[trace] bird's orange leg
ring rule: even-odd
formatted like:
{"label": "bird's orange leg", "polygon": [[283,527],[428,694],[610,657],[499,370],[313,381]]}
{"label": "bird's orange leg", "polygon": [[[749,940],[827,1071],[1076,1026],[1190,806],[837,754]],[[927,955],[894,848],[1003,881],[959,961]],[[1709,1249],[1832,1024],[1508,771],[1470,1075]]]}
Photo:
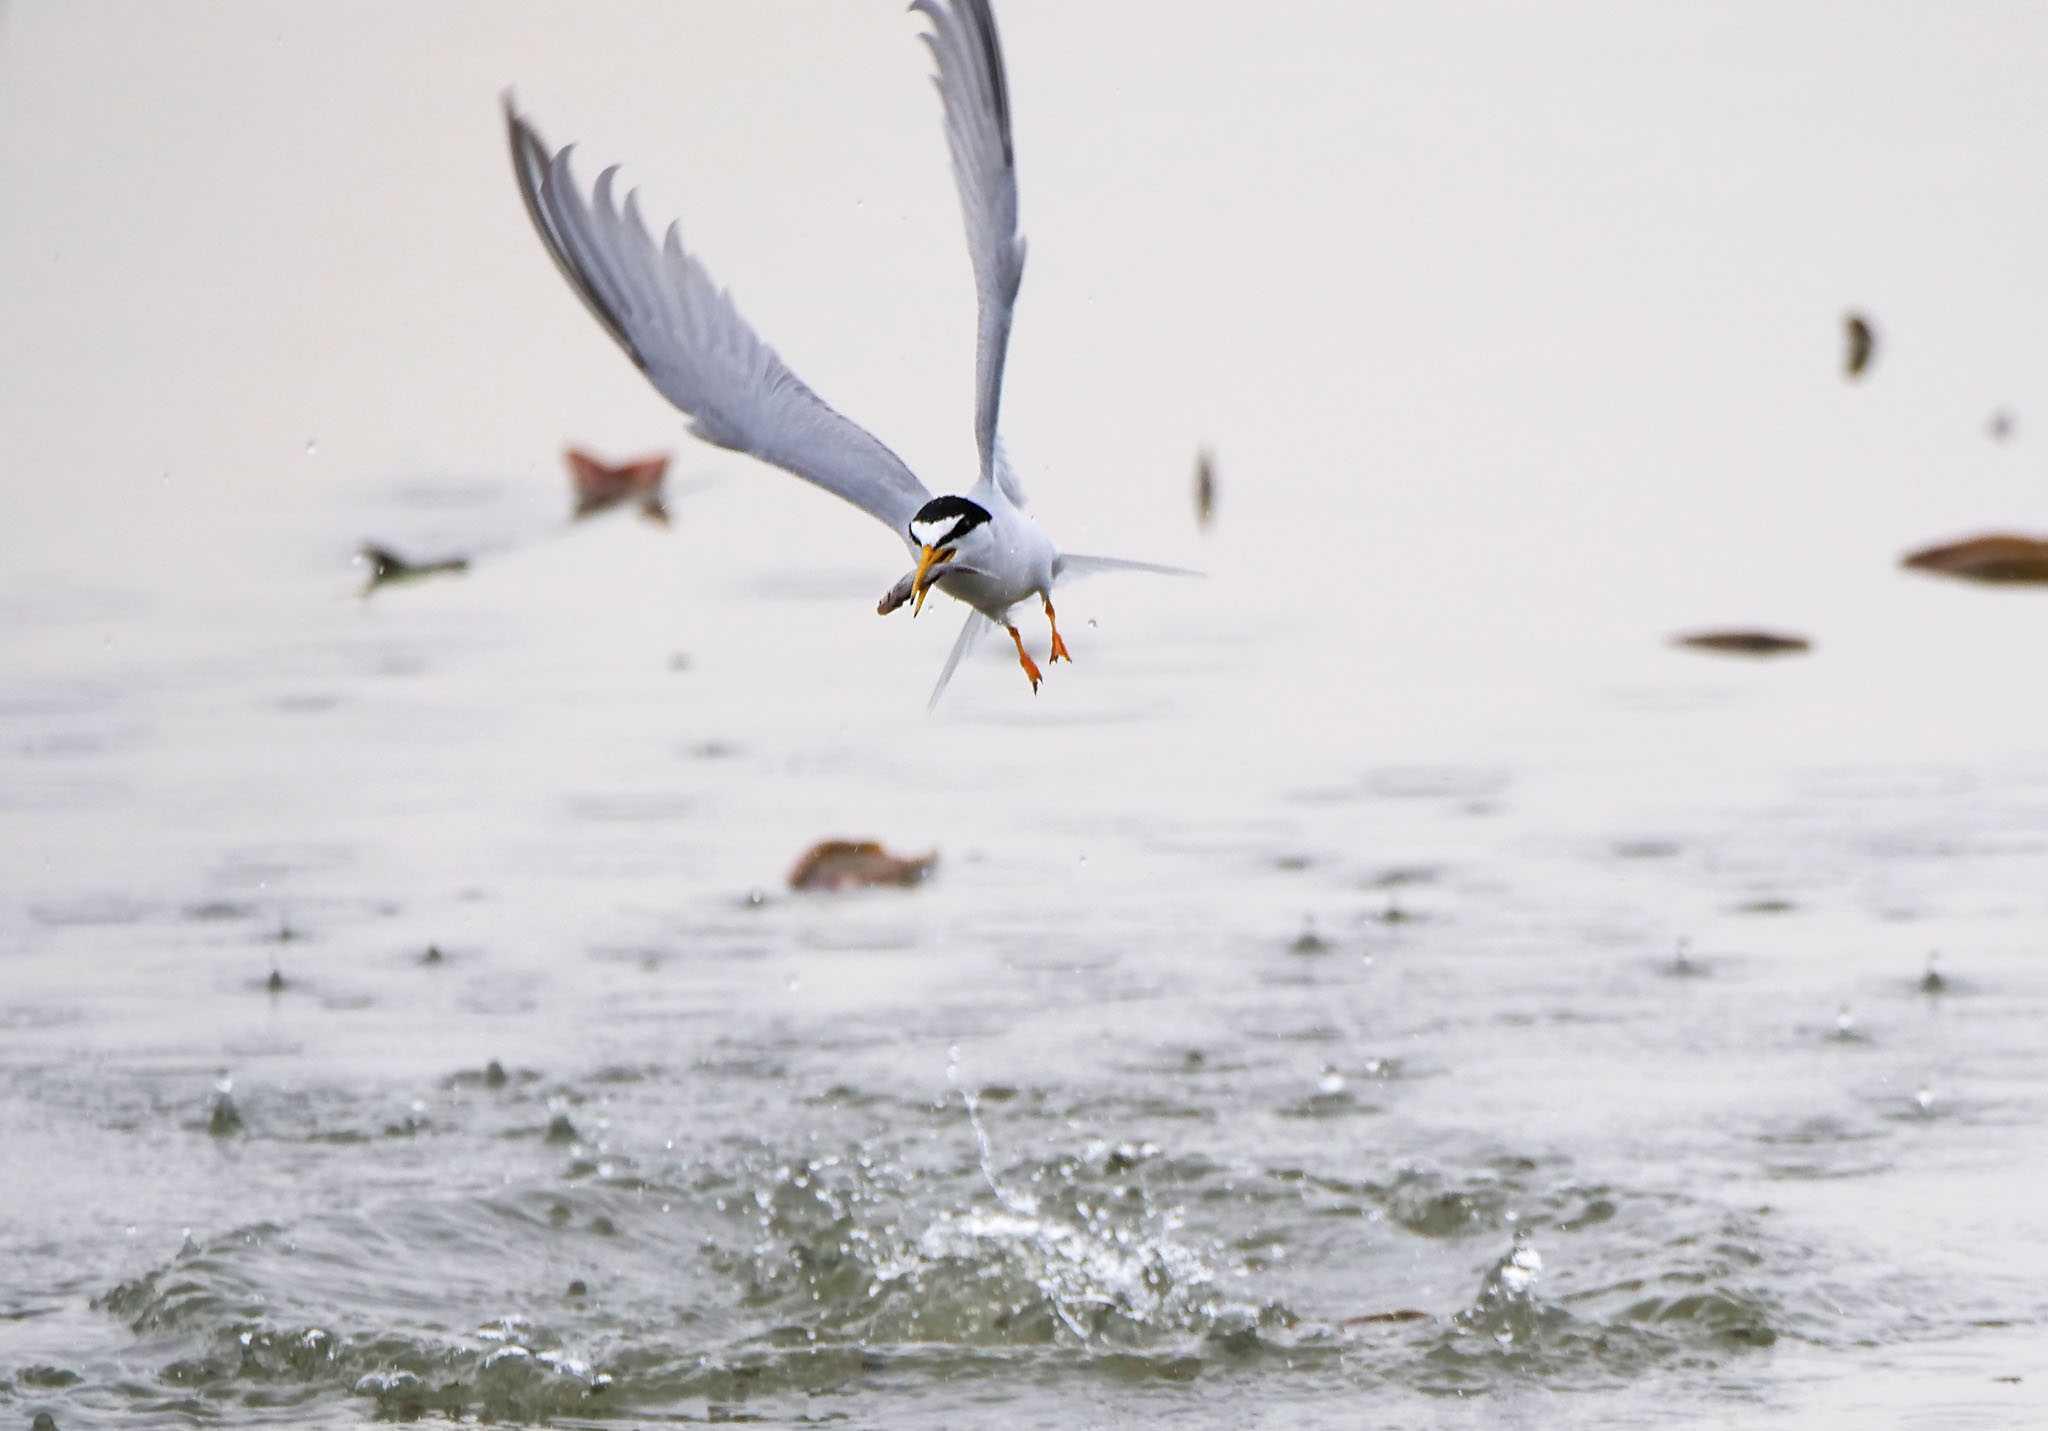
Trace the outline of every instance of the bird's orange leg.
{"label": "bird's orange leg", "polygon": [[1015,643],[1021,666],[1030,681],[1034,694],[1040,685],[1041,671],[1026,651],[1020,633],[1016,627],[1006,623],[1006,629]]}
{"label": "bird's orange leg", "polygon": [[1049,664],[1065,659],[1071,665],[1072,658],[1057,628],[1055,613],[1050,598],[1043,599],[1044,611],[1051,629],[1051,651],[1049,657]]}

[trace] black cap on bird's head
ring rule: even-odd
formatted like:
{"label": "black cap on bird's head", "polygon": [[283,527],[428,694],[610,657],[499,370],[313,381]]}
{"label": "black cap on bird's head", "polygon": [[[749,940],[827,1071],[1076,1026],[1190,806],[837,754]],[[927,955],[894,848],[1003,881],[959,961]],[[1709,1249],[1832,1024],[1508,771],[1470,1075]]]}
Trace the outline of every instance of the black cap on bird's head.
{"label": "black cap on bird's head", "polygon": [[907,535],[921,547],[920,561],[912,582],[916,600],[912,615],[918,614],[929,586],[927,575],[934,566],[941,565],[955,557],[958,543],[968,534],[991,520],[991,514],[977,503],[956,495],[935,497],[923,505],[908,524]]}

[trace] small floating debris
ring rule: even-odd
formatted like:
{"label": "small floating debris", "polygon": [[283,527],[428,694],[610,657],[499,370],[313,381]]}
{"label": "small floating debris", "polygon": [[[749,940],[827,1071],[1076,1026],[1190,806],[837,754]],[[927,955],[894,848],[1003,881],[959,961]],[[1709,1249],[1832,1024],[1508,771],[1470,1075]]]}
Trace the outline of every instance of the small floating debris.
{"label": "small floating debris", "polygon": [[507,1071],[499,1060],[491,1059],[484,1069],[482,1080],[485,1087],[494,1089],[505,1087],[509,1080]]}
{"label": "small floating debris", "polygon": [[550,1144],[573,1144],[581,1141],[581,1135],[566,1114],[557,1113],[552,1117],[545,1130],[544,1141]]}
{"label": "small floating debris", "polygon": [[273,967],[266,980],[264,986],[267,992],[272,995],[282,994],[288,987],[287,982],[280,969]]}
{"label": "small floating debris", "polygon": [[1682,633],[1671,638],[1671,645],[1710,653],[1766,657],[1810,652],[1812,644],[1808,638],[1792,634],[1747,628],[1735,628]]}
{"label": "small floating debris", "polygon": [[445,962],[445,957],[441,949],[436,945],[430,944],[420,957],[419,962],[424,965],[437,965]]}
{"label": "small floating debris", "polygon": [[1421,921],[1423,916],[1405,908],[1400,902],[1397,895],[1389,893],[1384,908],[1374,917],[1379,922],[1386,925],[1399,925]]}
{"label": "small floating debris", "polygon": [[1430,1320],[1431,1313],[1411,1308],[1366,1314],[1343,1319],[1338,1325],[1344,1327],[1410,1323]]}
{"label": "small floating debris", "polygon": [[245,1124],[232,1097],[233,1080],[230,1076],[223,1074],[214,1084],[215,1095],[207,1125],[209,1135],[217,1138],[228,1137],[245,1131]]}
{"label": "small floating debris", "polygon": [[572,518],[579,520],[630,502],[638,502],[640,516],[665,527],[670,519],[662,497],[662,487],[671,458],[668,453],[652,454],[619,463],[609,463],[573,446],[565,451],[564,458],[571,477],[575,504]]}
{"label": "small floating debris", "polygon": [[1692,955],[1691,939],[1681,938],[1677,942],[1673,955],[1664,967],[1667,975],[1674,978],[1694,978],[1705,977],[1708,972],[1706,965]]}
{"label": "small floating debris", "polygon": [[851,888],[882,887],[914,887],[928,878],[937,863],[936,851],[920,857],[902,857],[889,853],[880,842],[831,839],[818,842],[803,854],[788,876],[789,888],[804,891],[836,891]]}
{"label": "small floating debris", "polygon": [[1612,846],[1616,858],[1644,860],[1673,858],[1682,852],[1682,846],[1674,840],[1650,837],[1619,840]]}
{"label": "small floating debris", "polygon": [[[51,1414],[47,1412],[38,1412],[30,1424],[30,1431],[58,1431],[57,1423]],[[2016,1382],[2019,1378],[2013,1378]]]}
{"label": "small floating debris", "polygon": [[1194,500],[1197,524],[1205,529],[1212,523],[1215,508],[1217,488],[1213,453],[1205,447],[1198,453],[1194,479]]}
{"label": "small floating debris", "polygon": [[2006,443],[2016,432],[2016,418],[2010,409],[2000,408],[1994,411],[1987,423],[1987,432],[1993,442]]}
{"label": "small floating debris", "polygon": [[1916,984],[1918,989],[1922,994],[1933,996],[1940,995],[1950,991],[1951,986],[1949,981],[1942,973],[1939,966],[1940,957],[1938,953],[1929,953],[1926,970]]}
{"label": "small floating debris", "polygon": [[2012,533],[1992,533],[1912,551],[1900,560],[1902,566],[1915,570],[1991,584],[2048,583],[2048,539]]}
{"label": "small floating debris", "polygon": [[1861,379],[1874,359],[1877,343],[1876,330],[1868,318],[1860,312],[1852,311],[1844,315],[1844,374],[1851,380]]}
{"label": "small floating debris", "polygon": [[246,917],[252,912],[248,906],[225,900],[207,900],[186,907],[183,912],[186,918],[199,922],[230,921]]}
{"label": "small floating debris", "polygon": [[1305,919],[1302,931],[1289,945],[1290,952],[1299,955],[1318,955],[1328,952],[1330,946],[1317,932],[1313,919]]}
{"label": "small floating debris", "polygon": [[588,1296],[588,1287],[585,1281],[581,1279],[574,1279],[568,1285],[566,1296],[570,1299],[580,1299]]}
{"label": "small floating debris", "polygon": [[366,597],[381,586],[417,580],[437,575],[463,573],[469,568],[467,557],[452,557],[416,562],[402,556],[389,548],[366,542],[359,550],[357,560],[368,567],[369,574],[361,594]]}

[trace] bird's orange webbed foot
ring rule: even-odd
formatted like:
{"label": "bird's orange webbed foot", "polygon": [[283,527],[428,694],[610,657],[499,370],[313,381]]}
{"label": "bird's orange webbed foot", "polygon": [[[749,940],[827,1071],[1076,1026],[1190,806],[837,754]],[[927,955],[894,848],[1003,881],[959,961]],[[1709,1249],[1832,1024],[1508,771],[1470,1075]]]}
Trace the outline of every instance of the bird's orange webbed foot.
{"label": "bird's orange webbed foot", "polygon": [[1044,611],[1051,629],[1051,648],[1048,663],[1055,663],[1063,659],[1072,665],[1072,658],[1057,628],[1054,609],[1048,598],[1044,603]]}
{"label": "bird's orange webbed foot", "polygon": [[1013,625],[1006,625],[1006,629],[1011,636],[1016,647],[1020,663],[1031,684],[1034,694],[1038,688],[1041,680],[1041,672],[1024,647],[1020,631]]}

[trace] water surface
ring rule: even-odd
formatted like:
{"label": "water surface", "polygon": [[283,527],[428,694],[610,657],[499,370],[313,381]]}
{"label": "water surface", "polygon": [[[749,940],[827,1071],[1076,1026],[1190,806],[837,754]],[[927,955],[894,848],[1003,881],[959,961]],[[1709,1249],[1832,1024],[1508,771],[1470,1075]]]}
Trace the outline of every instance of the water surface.
{"label": "water surface", "polygon": [[[1028,486],[1071,545],[1207,566],[1202,585],[1100,580],[1061,597],[1074,655],[1035,696],[995,644],[923,715],[952,616],[874,618],[901,554],[861,517],[725,454],[683,446],[675,528],[563,523],[562,441],[625,452],[679,442],[678,426],[565,294],[526,230],[499,149],[496,91],[514,80],[549,136],[631,164],[800,372],[945,487],[968,460],[968,286],[922,55],[891,8],[603,6],[575,25],[486,5],[310,12],[17,4],[0,32],[0,326],[28,337],[0,399],[0,857],[1,1408],[63,1425],[336,1425],[437,1414],[571,1425],[731,1419],[1076,1426],[1158,1418],[1218,1425],[2017,1425],[2044,1414],[2044,1232],[2048,770],[2038,597],[1951,588],[1892,569],[1912,541],[2043,512],[2030,380],[2048,207],[2014,133],[2041,132],[2037,19],[1800,8],[1740,22],[1585,6],[1538,22],[1506,11],[1188,6],[1178,28],[1065,3],[1006,10],[1032,251],[1007,412]],[[876,837],[941,860],[924,888],[827,899],[789,894],[783,873],[820,836]],[[467,577],[359,597],[347,555],[360,539],[478,557]],[[1812,635],[1813,655],[1762,665],[1669,649],[1671,631],[1754,620]],[[1867,304],[1887,337],[1868,384],[1835,377],[1835,322]],[[1197,443],[1220,448],[1220,523],[1198,534],[1187,487]],[[1980,425],[2002,403],[2022,416],[2004,447]]]}

